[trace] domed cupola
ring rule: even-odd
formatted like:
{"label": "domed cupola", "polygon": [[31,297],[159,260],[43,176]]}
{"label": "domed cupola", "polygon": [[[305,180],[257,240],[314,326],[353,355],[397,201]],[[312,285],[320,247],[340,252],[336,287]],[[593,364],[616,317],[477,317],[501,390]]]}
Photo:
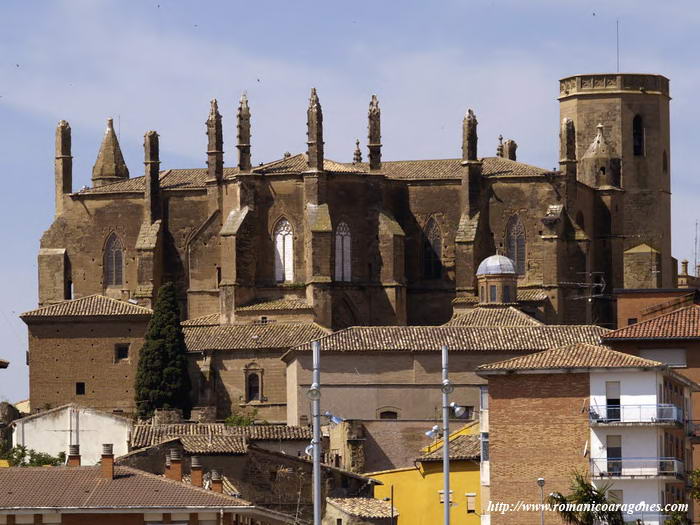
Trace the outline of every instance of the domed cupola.
{"label": "domed cupola", "polygon": [[517,275],[513,261],[509,258],[499,254],[495,254],[485,259],[479,264],[476,274],[478,285],[480,305],[491,304],[510,304],[517,303]]}

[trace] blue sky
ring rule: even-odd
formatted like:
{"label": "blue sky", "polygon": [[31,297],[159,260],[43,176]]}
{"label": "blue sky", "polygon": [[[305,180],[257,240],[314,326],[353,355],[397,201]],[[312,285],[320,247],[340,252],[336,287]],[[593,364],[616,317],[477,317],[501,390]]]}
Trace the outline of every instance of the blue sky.
{"label": "blue sky", "polygon": [[695,1],[613,0],[580,2],[557,0],[325,1],[223,1],[67,0],[63,1],[3,0],[0,4],[0,175],[3,179],[0,207],[4,253],[0,275],[0,357],[11,360],[11,368],[0,372],[0,398],[15,401],[28,397],[28,369],[24,364],[28,333],[17,315],[36,306],[37,279],[36,260],[40,236],[53,218],[53,138],[57,120],[68,119],[73,130],[74,190],[88,183],[107,117],[113,116],[132,177],[141,174],[143,132],[152,128],[160,133],[163,168],[205,166],[205,122],[210,98],[217,97],[222,111],[227,165],[234,161],[235,106],[242,91],[248,92],[253,116],[253,162],[276,160],[286,151],[299,152],[305,149],[305,112],[310,88],[316,86],[323,106],[326,156],[339,161],[351,161],[355,138],[366,141],[366,110],[372,92],[381,100],[384,159],[459,157],[461,119],[468,106],[474,108],[479,119],[479,155],[494,155],[499,133],[518,142],[518,160],[548,168],[557,166],[558,78],[578,73],[615,71],[615,20],[620,19],[621,71],[662,73],[671,79],[672,100],[673,255],[693,260],[693,237],[700,186],[694,166],[699,108],[694,96],[700,81],[698,61],[700,10]]}

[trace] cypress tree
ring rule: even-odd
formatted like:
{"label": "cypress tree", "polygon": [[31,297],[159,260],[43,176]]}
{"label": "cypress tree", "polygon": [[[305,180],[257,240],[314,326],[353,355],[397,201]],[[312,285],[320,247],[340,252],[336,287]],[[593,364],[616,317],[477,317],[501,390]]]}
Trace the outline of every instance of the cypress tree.
{"label": "cypress tree", "polygon": [[160,287],[153,315],[148,326],[144,344],[140,353],[135,386],[136,403],[138,408],[137,413],[139,417],[150,417],[156,409],[181,409],[185,417],[189,417],[190,403],[190,381],[188,371],[187,351],[180,322],[180,313],[174,284],[169,282]]}

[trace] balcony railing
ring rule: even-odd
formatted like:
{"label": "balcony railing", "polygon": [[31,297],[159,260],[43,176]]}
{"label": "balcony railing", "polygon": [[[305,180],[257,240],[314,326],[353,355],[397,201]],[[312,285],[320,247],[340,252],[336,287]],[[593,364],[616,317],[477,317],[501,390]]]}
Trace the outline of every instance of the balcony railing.
{"label": "balcony railing", "polygon": [[685,472],[684,462],[672,457],[658,457],[656,458],[591,458],[591,472],[594,478],[604,478],[647,477],[682,477]]}
{"label": "balcony railing", "polygon": [[589,410],[590,422],[599,424],[640,423],[648,423],[683,424],[683,411],[678,407],[672,404],[626,405],[591,405]]}

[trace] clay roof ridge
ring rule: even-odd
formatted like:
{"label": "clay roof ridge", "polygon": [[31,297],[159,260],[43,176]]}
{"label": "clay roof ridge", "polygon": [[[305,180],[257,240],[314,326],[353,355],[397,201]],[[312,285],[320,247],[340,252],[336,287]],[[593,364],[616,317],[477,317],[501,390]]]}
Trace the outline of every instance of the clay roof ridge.
{"label": "clay roof ridge", "polygon": [[[45,313],[70,304],[75,305],[83,303],[88,303],[93,299],[106,304],[127,308],[131,312],[120,315],[152,315],[153,311],[150,309],[130,302],[112,298],[98,293],[94,294],[50,304],[20,314],[19,318],[30,317],[38,317]],[[114,313],[55,313],[57,314],[46,314],[52,317],[96,316],[115,315]]]}
{"label": "clay roof ridge", "polygon": [[700,315],[700,305],[696,304],[692,304],[669,312],[663,313],[642,321],[613,330],[609,333],[601,337],[605,339],[662,339],[666,338],[673,339],[683,338],[688,339],[700,338],[700,326],[698,326],[698,333],[694,336],[675,337],[671,335],[646,336],[642,335],[631,335],[628,337],[623,336],[619,338],[619,334],[623,334],[626,332],[638,332],[664,318],[668,318],[681,315],[685,313],[693,310]]}

